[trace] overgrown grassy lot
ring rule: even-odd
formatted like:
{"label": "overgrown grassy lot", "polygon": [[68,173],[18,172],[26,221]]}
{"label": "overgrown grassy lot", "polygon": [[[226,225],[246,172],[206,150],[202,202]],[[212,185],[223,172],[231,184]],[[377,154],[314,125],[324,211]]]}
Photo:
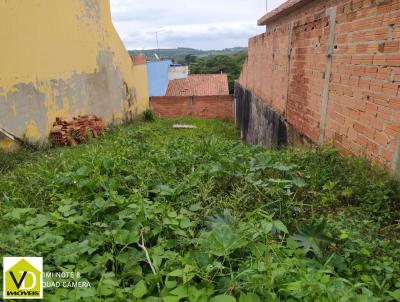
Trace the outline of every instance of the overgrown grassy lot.
{"label": "overgrown grassy lot", "polygon": [[400,299],[400,185],[378,169],[369,167],[365,162],[341,157],[332,149],[304,150],[270,150],[241,143],[234,125],[225,121],[179,120],[197,125],[195,130],[172,130],[173,120],[158,120],[152,123],[138,123],[113,129],[101,138],[75,148],[61,148],[34,152],[23,150],[14,154],[0,154],[0,216],[0,249],[3,256],[44,256],[45,271],[73,271],[82,273],[81,280],[91,281],[91,289],[45,289],[45,300],[50,301],[199,301],[222,302],[297,301],[395,301]]}

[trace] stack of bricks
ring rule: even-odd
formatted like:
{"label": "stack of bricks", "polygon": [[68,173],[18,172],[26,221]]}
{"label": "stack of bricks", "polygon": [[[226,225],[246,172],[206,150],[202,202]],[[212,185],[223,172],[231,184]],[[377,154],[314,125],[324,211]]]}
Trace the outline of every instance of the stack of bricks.
{"label": "stack of bricks", "polygon": [[72,119],[56,118],[56,122],[53,124],[53,128],[50,133],[50,139],[53,145],[64,146],[75,146],[81,143],[85,143],[91,135],[94,139],[96,137],[103,132],[105,128],[103,120],[95,115],[86,115],[84,116],[79,116]]}

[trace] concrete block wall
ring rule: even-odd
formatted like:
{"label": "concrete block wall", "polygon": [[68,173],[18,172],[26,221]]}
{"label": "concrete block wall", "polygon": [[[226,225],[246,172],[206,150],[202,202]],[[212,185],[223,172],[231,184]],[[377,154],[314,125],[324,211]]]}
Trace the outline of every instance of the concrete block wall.
{"label": "concrete block wall", "polygon": [[317,144],[334,144],[342,153],[362,156],[391,170],[400,175],[400,6],[400,0],[316,0],[312,1],[296,0],[296,8],[283,10],[273,18],[266,19],[267,31],[263,34],[249,39],[249,55],[237,84],[242,88],[249,91],[276,112],[282,115],[290,126]]}
{"label": "concrete block wall", "polygon": [[191,116],[195,117],[206,118],[233,119],[233,96],[225,95],[219,96],[194,96],[190,97],[184,96],[175,96],[153,97],[150,98],[150,107],[158,116],[167,117],[182,117]]}

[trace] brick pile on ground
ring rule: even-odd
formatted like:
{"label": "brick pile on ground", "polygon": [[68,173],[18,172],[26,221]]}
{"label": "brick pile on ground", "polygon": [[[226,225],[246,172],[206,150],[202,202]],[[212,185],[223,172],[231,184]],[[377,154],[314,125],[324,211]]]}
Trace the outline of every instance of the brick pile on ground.
{"label": "brick pile on ground", "polygon": [[75,117],[71,119],[61,118],[57,118],[50,133],[50,140],[53,145],[64,146],[75,146],[82,143],[86,143],[89,137],[93,137],[95,138],[105,130],[105,128],[103,120],[95,115],[86,115]]}

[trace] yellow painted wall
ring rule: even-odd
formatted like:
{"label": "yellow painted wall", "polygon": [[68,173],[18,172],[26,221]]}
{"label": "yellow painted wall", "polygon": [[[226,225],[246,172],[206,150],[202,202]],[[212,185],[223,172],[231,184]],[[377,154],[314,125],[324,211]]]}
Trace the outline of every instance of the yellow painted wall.
{"label": "yellow painted wall", "polygon": [[2,150],[7,151],[12,151],[16,150],[19,147],[17,142],[15,142],[4,135],[0,133],[0,154]]}
{"label": "yellow painted wall", "polygon": [[109,0],[0,0],[0,126],[17,136],[35,140],[47,138],[53,122],[57,116],[67,117],[92,113],[101,116],[108,122],[118,122],[124,119],[132,118],[148,108],[147,77],[146,65],[134,65],[112,24]]}

